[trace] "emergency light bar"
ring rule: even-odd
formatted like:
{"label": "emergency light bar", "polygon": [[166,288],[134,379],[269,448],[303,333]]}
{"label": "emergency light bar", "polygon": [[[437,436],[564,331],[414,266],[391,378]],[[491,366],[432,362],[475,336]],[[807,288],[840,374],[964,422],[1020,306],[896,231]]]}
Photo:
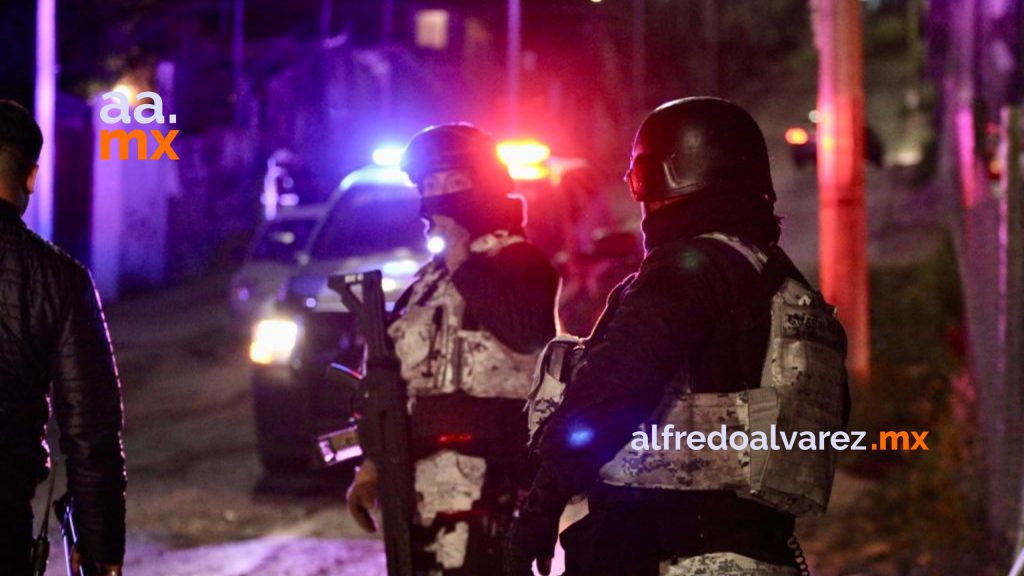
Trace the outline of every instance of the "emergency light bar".
{"label": "emergency light bar", "polygon": [[542,165],[509,165],[509,174],[513,180],[541,180],[548,177],[549,173],[548,169]]}
{"label": "emergency light bar", "polygon": [[375,165],[382,166],[399,166],[404,150],[404,148],[399,146],[383,146],[374,150],[372,154],[372,160]]}
{"label": "emergency light bar", "polygon": [[535,140],[515,140],[500,142],[497,147],[497,153],[500,161],[508,167],[510,175],[514,180],[538,180],[546,178],[550,171],[542,164],[550,158],[550,147]]}
{"label": "emergency light bar", "polygon": [[539,164],[550,158],[550,148],[543,144],[534,140],[518,140],[514,141],[504,141],[498,144],[497,151],[499,158],[504,164],[509,165]]}

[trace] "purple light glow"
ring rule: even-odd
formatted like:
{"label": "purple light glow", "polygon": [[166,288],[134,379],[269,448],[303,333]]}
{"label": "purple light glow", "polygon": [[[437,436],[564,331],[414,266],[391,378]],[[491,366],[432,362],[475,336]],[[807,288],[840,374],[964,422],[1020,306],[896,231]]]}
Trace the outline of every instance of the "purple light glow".
{"label": "purple light glow", "polygon": [[35,111],[35,118],[41,129],[44,143],[39,160],[39,170],[33,197],[27,217],[28,223],[41,237],[52,239],[53,231],[53,201],[55,154],[56,78],[56,0],[38,0],[37,9]]}

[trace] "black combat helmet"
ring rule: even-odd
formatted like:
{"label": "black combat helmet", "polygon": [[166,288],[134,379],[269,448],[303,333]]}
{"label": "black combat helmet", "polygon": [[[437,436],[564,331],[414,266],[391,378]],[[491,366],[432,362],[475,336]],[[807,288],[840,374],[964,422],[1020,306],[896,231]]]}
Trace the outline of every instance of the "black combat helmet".
{"label": "black combat helmet", "polygon": [[[426,128],[413,138],[402,155],[401,167],[421,192],[421,213],[426,219],[436,215],[448,216],[467,228],[474,237],[496,230],[521,232],[526,220],[526,202],[522,197],[511,195],[514,185],[507,168],[498,157],[496,141],[484,131],[470,124],[454,123]],[[464,170],[469,173],[463,187],[452,191],[431,190],[423,182],[429,174],[450,170]]]}
{"label": "black combat helmet", "polygon": [[767,151],[763,135],[756,122],[744,109],[729,101],[711,97],[691,97],[665,103],[648,115],[638,130],[633,144],[630,168],[625,176],[634,200],[643,202],[670,199],[703,191],[742,192],[763,196],[774,204],[775,196],[772,184]]}
{"label": "black combat helmet", "polygon": [[429,127],[421,131],[411,140],[402,157],[401,168],[415,185],[419,185],[424,177],[433,172],[462,169],[470,171],[476,184],[485,185],[489,192],[507,193],[512,191],[513,185],[506,166],[498,159],[496,141],[486,132],[468,123],[454,123]]}

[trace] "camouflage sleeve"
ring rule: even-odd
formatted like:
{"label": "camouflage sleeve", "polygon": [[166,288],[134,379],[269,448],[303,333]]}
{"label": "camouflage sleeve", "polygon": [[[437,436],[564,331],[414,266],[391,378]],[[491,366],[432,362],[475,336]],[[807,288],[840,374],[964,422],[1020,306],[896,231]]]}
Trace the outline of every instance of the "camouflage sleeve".
{"label": "camouflage sleeve", "polygon": [[648,418],[662,400],[668,382],[685,367],[686,359],[702,345],[720,313],[718,278],[708,260],[697,251],[691,251],[678,261],[645,261],[635,281],[623,291],[616,307],[607,311],[611,318],[602,319],[603,331],[587,351],[586,359],[567,388],[564,402],[552,417],[540,444],[541,467],[534,484],[535,490],[548,495],[534,495],[554,505],[588,488],[600,467],[630,440],[633,431]]}
{"label": "camouflage sleeve", "polygon": [[494,256],[474,254],[452,274],[452,280],[465,302],[470,316],[505,345],[520,353],[538,353],[555,334],[555,311],[559,280],[557,273],[538,250],[524,242],[506,248]]}

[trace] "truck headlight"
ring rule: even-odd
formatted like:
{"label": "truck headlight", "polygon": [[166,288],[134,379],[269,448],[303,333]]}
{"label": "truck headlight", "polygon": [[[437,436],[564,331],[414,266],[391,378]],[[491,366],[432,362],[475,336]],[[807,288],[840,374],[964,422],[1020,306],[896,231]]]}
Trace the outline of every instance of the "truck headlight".
{"label": "truck headlight", "polygon": [[255,326],[249,352],[250,359],[255,363],[264,365],[275,364],[286,364],[290,361],[298,340],[299,330],[298,323],[292,320],[282,319],[269,319],[261,321]]}

